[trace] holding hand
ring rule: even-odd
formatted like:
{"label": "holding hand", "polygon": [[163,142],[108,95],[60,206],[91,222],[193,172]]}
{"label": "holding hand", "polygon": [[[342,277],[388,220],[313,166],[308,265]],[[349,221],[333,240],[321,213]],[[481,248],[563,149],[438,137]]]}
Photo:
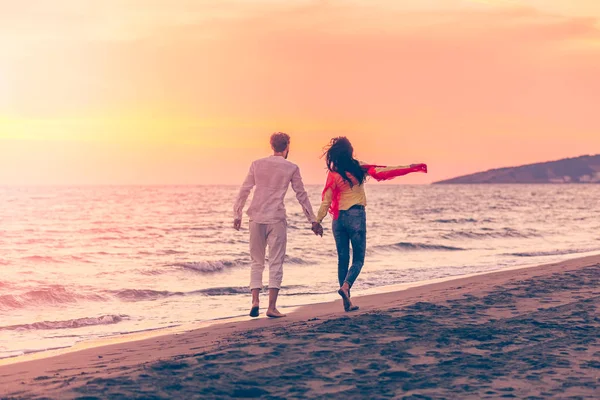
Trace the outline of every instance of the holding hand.
{"label": "holding hand", "polygon": [[242,220],[240,219],[235,219],[233,225],[233,226],[235,230],[239,231],[241,227],[241,224]]}
{"label": "holding hand", "polygon": [[313,222],[312,225],[312,230],[315,235],[323,237],[323,228],[321,224],[317,222]]}

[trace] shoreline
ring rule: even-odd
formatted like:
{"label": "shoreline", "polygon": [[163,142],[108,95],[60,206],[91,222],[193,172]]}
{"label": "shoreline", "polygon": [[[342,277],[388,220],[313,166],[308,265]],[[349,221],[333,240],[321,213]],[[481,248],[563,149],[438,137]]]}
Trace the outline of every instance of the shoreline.
{"label": "shoreline", "polygon": [[[0,367],[33,361],[42,360],[85,350],[100,348],[117,344],[132,343],[164,336],[178,335],[212,327],[218,325],[257,320],[246,315],[233,315],[192,323],[182,324],[177,326],[144,330],[77,342],[72,346],[28,352],[28,353],[0,358]],[[415,288],[421,288],[431,285],[501,272],[518,270],[539,267],[550,264],[525,264],[516,266],[508,267],[497,270],[431,279],[422,281],[389,285],[362,290],[357,298],[368,296],[374,296],[400,292]],[[325,302],[309,303],[286,307],[280,307],[289,315],[305,307],[316,307],[338,303],[339,300]],[[600,252],[590,252],[587,256],[564,260],[560,262],[596,256],[600,256]],[[260,318],[265,318],[262,312]]]}
{"label": "shoreline", "polygon": [[[375,316],[381,314],[381,318],[387,320],[387,315],[400,309],[418,304],[450,304],[468,298],[482,296],[495,290],[528,281],[535,283],[557,274],[574,275],[580,271],[600,265],[600,256],[587,256],[542,265],[513,267],[496,271],[473,274],[466,276],[444,278],[401,288],[395,285],[384,293],[368,294],[354,298],[361,309],[358,313],[343,313],[340,301],[301,306],[282,320],[272,320],[262,317],[258,319],[239,317],[232,320],[220,320],[205,326],[171,332],[161,330],[158,334],[134,339],[128,335],[113,343],[103,343],[77,348],[73,347],[62,353],[40,356],[25,360],[22,356],[0,360],[0,382],[6,393],[15,396],[55,396],[70,398],[73,389],[89,386],[94,377],[101,379],[116,379],[123,374],[138,373],[158,363],[208,354],[241,339],[241,349],[252,347],[248,342],[253,335],[278,330],[303,332],[326,324],[335,325],[344,321],[371,318],[370,324],[379,321]],[[529,312],[535,308],[527,303],[535,301],[537,306],[561,301],[562,297],[553,300],[547,297],[532,297],[512,312]],[[586,290],[584,294],[600,295],[598,291]],[[564,301],[573,301],[565,291]],[[463,319],[465,314],[456,314],[454,318]],[[503,311],[497,314],[504,316]]]}

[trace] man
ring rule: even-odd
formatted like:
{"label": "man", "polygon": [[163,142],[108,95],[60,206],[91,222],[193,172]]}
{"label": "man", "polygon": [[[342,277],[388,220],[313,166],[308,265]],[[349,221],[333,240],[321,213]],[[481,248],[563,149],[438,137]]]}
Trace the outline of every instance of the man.
{"label": "man", "polygon": [[310,201],[304,187],[298,166],[288,161],[290,138],[286,133],[278,132],[272,135],[270,141],[274,154],[269,157],[257,160],[252,163],[248,174],[240,190],[234,209],[234,228],[239,231],[241,227],[242,213],[247,199],[253,187],[256,186],[253,199],[247,213],[250,219],[249,229],[250,233],[250,251],[252,262],[250,287],[252,294],[252,300],[251,317],[259,317],[259,293],[263,286],[262,277],[264,270],[266,247],[269,246],[269,304],[266,315],[272,318],[286,317],[276,309],[276,303],[283,276],[283,263],[286,252],[287,238],[287,221],[284,198],[291,182],[292,187],[308,221],[312,224],[312,230],[317,235],[323,235],[323,228],[316,220]]}

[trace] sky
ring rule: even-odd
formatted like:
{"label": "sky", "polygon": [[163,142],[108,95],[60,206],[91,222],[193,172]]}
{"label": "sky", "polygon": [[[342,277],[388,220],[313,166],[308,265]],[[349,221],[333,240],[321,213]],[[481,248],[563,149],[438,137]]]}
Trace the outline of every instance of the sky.
{"label": "sky", "polygon": [[365,162],[392,165],[426,162],[431,172],[402,178],[403,183],[421,184],[491,168],[600,153],[600,118],[596,117],[600,96],[600,0],[102,0],[0,0],[0,185],[77,184],[240,184],[252,160],[270,154],[269,135],[278,130],[292,135],[290,160],[300,165],[306,183],[324,183],[325,175],[322,149],[333,136],[346,136],[353,142],[357,157]]}

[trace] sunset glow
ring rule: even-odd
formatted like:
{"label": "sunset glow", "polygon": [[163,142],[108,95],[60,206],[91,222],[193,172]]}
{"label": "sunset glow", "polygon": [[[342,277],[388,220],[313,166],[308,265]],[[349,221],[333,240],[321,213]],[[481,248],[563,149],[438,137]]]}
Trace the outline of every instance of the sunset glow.
{"label": "sunset glow", "polygon": [[[272,131],[286,131],[292,135],[291,159],[301,166],[307,183],[324,183],[321,149],[332,136],[345,135],[352,139],[360,159],[380,163],[428,162],[430,174],[407,177],[403,182],[424,183],[484,169],[600,152],[600,120],[596,114],[600,98],[600,3],[596,0],[441,0],[381,1],[233,0],[221,2],[184,0],[24,1],[0,0],[0,184],[240,184],[252,159],[269,153],[268,138]],[[225,176],[213,176],[211,169],[216,163]]]}

